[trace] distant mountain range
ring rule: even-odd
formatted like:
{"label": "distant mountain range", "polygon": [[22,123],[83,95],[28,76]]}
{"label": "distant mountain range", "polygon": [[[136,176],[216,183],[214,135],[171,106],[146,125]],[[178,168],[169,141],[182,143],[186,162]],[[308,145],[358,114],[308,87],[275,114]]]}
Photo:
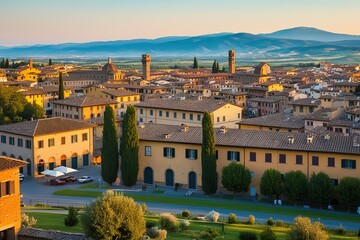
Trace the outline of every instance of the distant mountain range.
{"label": "distant mountain range", "polygon": [[72,43],[41,45],[6,47],[0,46],[0,57],[101,57],[130,57],[139,56],[144,53],[152,54],[152,56],[175,57],[192,57],[194,56],[211,57],[215,56],[226,57],[229,49],[236,49],[236,58],[249,59],[305,59],[316,60],[337,59],[346,62],[360,62],[360,35],[353,35],[339,34],[325,31],[314,28],[302,27],[297,27],[278,31],[273,33],[256,35],[247,33],[221,33],[197,36],[173,36],[154,39],[142,39],[79,43]]}

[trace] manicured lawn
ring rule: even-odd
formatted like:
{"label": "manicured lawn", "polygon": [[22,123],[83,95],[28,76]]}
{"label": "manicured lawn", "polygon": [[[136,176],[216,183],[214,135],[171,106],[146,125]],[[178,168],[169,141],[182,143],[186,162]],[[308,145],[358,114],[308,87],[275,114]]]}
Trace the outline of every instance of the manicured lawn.
{"label": "manicured lawn", "polygon": [[[96,188],[94,189],[99,189],[99,187],[98,183],[87,183],[89,184],[85,184],[82,186],[78,188],[83,189],[92,189]],[[104,183],[104,187],[103,185],[100,189],[109,189],[110,187],[105,185]]]}
{"label": "manicured lawn", "polygon": [[[203,199],[188,197],[180,197],[166,196],[155,194],[136,194],[126,193],[124,194],[131,197],[138,202],[149,202],[173,204],[200,207],[205,207],[241,211],[247,211],[255,213],[257,212],[284,215],[295,216],[299,215],[307,217],[324,219],[354,222],[360,222],[360,216],[353,214],[354,215],[322,211],[319,211],[312,209],[281,207],[276,207],[269,205],[259,204],[240,201],[234,201],[229,203],[229,201],[223,201],[219,199]],[[100,196],[101,192],[77,190],[60,190],[53,193],[56,195],[85,197],[95,198]]]}
{"label": "manicured lawn", "polygon": [[[59,230],[61,231],[83,233],[83,231],[80,225],[73,227],[66,227],[64,224],[64,214],[42,213],[27,213],[28,215],[33,216],[38,220],[37,224],[34,227],[45,229]],[[207,230],[208,228],[212,228],[216,229],[221,234],[222,227],[222,223],[213,223],[201,221],[189,221],[191,222],[189,230],[182,232],[181,231],[174,233],[168,233],[168,239],[180,240],[183,239],[193,239],[193,237],[201,231]],[[224,224],[224,239],[231,240],[238,239],[238,235],[240,231],[253,231],[259,233],[266,227],[263,225],[229,224]],[[281,240],[285,240],[289,227],[272,227],[277,236],[277,239]],[[347,239],[356,240],[356,237],[344,236],[336,236],[330,234],[330,239],[333,240]],[[158,224],[158,216],[145,216],[146,220],[153,223]]]}

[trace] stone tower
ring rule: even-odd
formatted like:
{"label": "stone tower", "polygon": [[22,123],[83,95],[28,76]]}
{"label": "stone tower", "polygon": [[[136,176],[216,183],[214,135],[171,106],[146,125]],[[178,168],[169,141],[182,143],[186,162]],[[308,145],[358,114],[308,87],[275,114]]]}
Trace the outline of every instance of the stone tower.
{"label": "stone tower", "polygon": [[235,72],[235,50],[229,50],[228,55],[228,63],[229,73],[234,74]]}
{"label": "stone tower", "polygon": [[150,80],[150,66],[151,58],[150,54],[143,54],[142,57],[143,74],[143,79],[146,80]]}
{"label": "stone tower", "polygon": [[29,67],[32,68],[33,68],[33,61],[31,57],[29,60]]}

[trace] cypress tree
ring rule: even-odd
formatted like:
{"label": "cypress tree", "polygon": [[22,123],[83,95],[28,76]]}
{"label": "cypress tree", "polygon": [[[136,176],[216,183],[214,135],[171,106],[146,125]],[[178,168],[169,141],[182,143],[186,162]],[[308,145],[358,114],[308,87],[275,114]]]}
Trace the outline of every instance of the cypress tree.
{"label": "cypress tree", "polygon": [[222,70],[221,72],[225,73],[226,72],[225,65],[224,67],[223,65]]}
{"label": "cypress tree", "polygon": [[216,68],[216,73],[219,73],[220,72],[219,63],[217,61]]}
{"label": "cypress tree", "polygon": [[59,76],[59,89],[58,98],[59,100],[63,100],[64,98],[64,89],[62,77],[62,73],[60,71]]}
{"label": "cypress tree", "polygon": [[48,65],[51,66],[52,64],[52,59],[50,57]]}
{"label": "cypress tree", "polygon": [[212,73],[216,73],[216,60],[214,60],[212,67]]}
{"label": "cypress tree", "polygon": [[194,69],[198,69],[199,68],[197,59],[198,58],[194,57],[194,61],[193,66]]}
{"label": "cypress tree", "polygon": [[210,195],[216,193],[218,182],[217,184],[218,175],[216,169],[217,169],[216,164],[216,152],[215,147],[214,130],[212,120],[209,112],[205,112],[202,122],[202,127],[203,131],[202,136],[202,150],[201,154],[202,174],[202,188],[205,193]]}
{"label": "cypress tree", "polygon": [[5,61],[3,57],[0,63],[0,68],[4,68],[5,66]]}
{"label": "cypress tree", "polygon": [[9,68],[9,59],[6,59],[4,66],[5,68]]}
{"label": "cypress tree", "polygon": [[136,109],[132,105],[128,105],[126,112],[124,116],[122,127],[122,134],[120,144],[121,168],[120,166],[122,179],[126,186],[131,186],[136,184],[139,167],[138,151],[139,147],[139,140],[137,128],[136,123]]}
{"label": "cypress tree", "polygon": [[102,160],[101,163],[101,174],[104,181],[111,185],[116,180],[118,172],[119,166],[118,142],[117,135],[117,130],[115,120],[115,116],[113,108],[109,106],[106,106],[104,114],[104,120],[103,135],[101,155]]}

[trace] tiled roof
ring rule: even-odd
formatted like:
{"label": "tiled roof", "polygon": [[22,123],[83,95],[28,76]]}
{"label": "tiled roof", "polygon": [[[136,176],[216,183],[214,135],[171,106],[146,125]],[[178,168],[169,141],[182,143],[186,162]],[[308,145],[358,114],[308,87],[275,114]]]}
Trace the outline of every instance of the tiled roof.
{"label": "tiled roof", "polygon": [[331,115],[328,115],[328,113],[332,114],[330,113],[337,111],[337,109],[335,108],[322,108],[312,113],[305,116],[304,119],[307,120],[312,120],[327,121],[331,120]]}
{"label": "tiled roof", "polygon": [[[226,133],[222,133],[219,129],[215,129],[215,141],[216,145],[234,147],[245,147],[271,149],[301,151],[337,153],[352,154],[360,154],[360,147],[353,147],[353,137],[337,136],[331,137],[328,141],[323,137],[318,135],[313,137],[312,143],[307,143],[307,134],[301,133],[294,133],[250,130],[228,129]],[[198,127],[189,127],[187,131],[181,131],[182,127],[178,126],[154,124],[146,124],[145,127],[139,127],[139,139],[143,141],[149,141],[177,143],[202,145],[202,128]],[[288,142],[288,136],[293,136],[295,140],[293,144]],[[170,133],[170,137],[166,138],[163,136]]]}
{"label": "tiled roof", "polygon": [[227,104],[226,102],[212,99],[192,100],[187,99],[183,100],[173,99],[154,99],[150,100],[147,100],[139,103],[134,106],[138,107],[151,108],[164,109],[177,110],[197,112],[212,112],[226,105]]}
{"label": "tiled roof", "polygon": [[141,95],[141,94],[130,91],[119,89],[115,90],[117,89],[103,89],[102,92],[116,97],[126,96]]}
{"label": "tiled roof", "polygon": [[64,232],[52,230],[46,230],[34,228],[28,228],[22,227],[19,233],[20,238],[22,239],[22,238],[26,239],[28,238],[32,239],[49,240],[90,240],[90,238],[86,238],[84,234]]}
{"label": "tiled roof", "polygon": [[66,105],[68,106],[83,107],[96,106],[103,105],[116,104],[117,102],[118,101],[104,98],[98,98],[90,96],[83,96],[79,97],[69,98],[61,100],[53,101],[54,104]]}
{"label": "tiled roof", "polygon": [[321,103],[321,101],[317,99],[311,98],[303,98],[305,99],[301,99],[295,100],[296,101],[292,102],[292,105],[296,105],[309,106],[319,106]]}
{"label": "tiled roof", "polygon": [[239,122],[238,124],[241,125],[253,125],[271,127],[285,128],[300,129],[304,128],[304,122],[303,117],[297,117],[289,115],[283,113],[279,113],[277,114],[273,114],[261,117],[245,119]]}
{"label": "tiled roof", "polygon": [[248,101],[251,102],[258,102],[271,103],[275,103],[280,101],[280,99],[276,97],[270,97],[266,98],[249,98]]}
{"label": "tiled roof", "polygon": [[3,171],[15,168],[17,168],[25,166],[27,163],[23,161],[15,159],[2,156],[0,156],[0,171]]}
{"label": "tiled roof", "polygon": [[5,125],[0,125],[0,132],[5,132],[22,135],[27,136],[38,136],[58,133],[61,132],[75,131],[75,130],[91,128],[97,126],[94,124],[92,124],[85,121],[67,118],[56,117],[54,118],[48,118],[16,123]]}

